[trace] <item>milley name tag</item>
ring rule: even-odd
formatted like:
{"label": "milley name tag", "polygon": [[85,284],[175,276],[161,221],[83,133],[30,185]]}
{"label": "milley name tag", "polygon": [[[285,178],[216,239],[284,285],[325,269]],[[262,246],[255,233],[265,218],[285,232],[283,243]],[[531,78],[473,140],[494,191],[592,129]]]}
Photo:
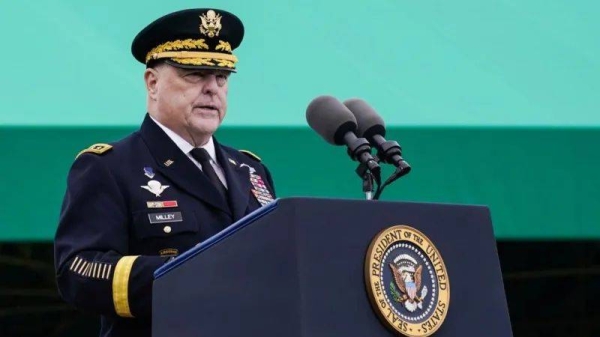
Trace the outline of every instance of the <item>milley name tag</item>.
{"label": "milley name tag", "polygon": [[182,216],[181,212],[166,212],[162,213],[152,213],[148,214],[149,219],[151,224],[162,223],[181,222],[182,220]]}

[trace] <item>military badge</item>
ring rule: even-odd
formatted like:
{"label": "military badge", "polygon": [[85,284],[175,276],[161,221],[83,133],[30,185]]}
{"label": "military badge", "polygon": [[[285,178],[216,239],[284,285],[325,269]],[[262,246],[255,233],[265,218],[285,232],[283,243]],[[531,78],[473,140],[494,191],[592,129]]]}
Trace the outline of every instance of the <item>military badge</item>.
{"label": "military badge", "polygon": [[221,15],[217,14],[214,10],[208,10],[206,14],[202,14],[200,17],[201,21],[200,30],[201,33],[211,38],[219,35],[219,33],[222,27],[221,22]]}
{"label": "military badge", "polygon": [[157,197],[160,197],[160,195],[165,189],[169,187],[169,185],[162,185],[159,181],[155,180],[150,180],[147,184],[146,186],[141,186],[142,188],[147,190],[152,193]]}
{"label": "military badge", "polygon": [[147,201],[146,203],[148,208],[171,208],[178,207],[178,203],[177,200],[170,200],[166,201]]}
{"label": "military badge", "polygon": [[260,204],[263,206],[273,201],[274,199],[272,195],[268,189],[261,176],[257,174],[255,169],[249,165],[245,164],[241,164],[240,167],[248,167],[250,176],[249,178],[253,188],[251,190],[253,194]]}
{"label": "military badge", "polygon": [[274,200],[271,194],[261,177],[255,173],[250,173],[250,180],[253,187],[252,192],[261,205],[264,206]]}
{"label": "military badge", "polygon": [[161,249],[159,252],[160,256],[177,256],[179,251],[175,248],[164,248],[166,249]]}
{"label": "military badge", "polygon": [[369,298],[375,311],[386,326],[406,336],[414,337],[429,336],[436,332],[441,326],[445,319],[449,307],[450,285],[446,268],[441,256],[435,246],[423,233],[409,226],[400,225],[388,228],[381,232],[374,238],[369,247],[365,263],[365,279]]}
{"label": "military badge", "polygon": [[145,176],[146,176],[151,179],[154,178],[155,174],[153,171],[152,167],[145,167],[143,168],[144,172]]}

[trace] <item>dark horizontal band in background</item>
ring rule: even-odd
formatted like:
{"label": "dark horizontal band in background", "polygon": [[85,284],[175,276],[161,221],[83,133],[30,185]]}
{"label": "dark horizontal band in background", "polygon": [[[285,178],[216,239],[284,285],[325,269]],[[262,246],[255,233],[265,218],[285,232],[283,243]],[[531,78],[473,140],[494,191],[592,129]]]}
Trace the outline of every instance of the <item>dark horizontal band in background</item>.
{"label": "dark horizontal band in background", "polygon": [[[496,237],[501,239],[600,238],[600,174],[600,128],[453,128],[423,127],[419,128],[395,128],[388,130],[387,139],[396,140],[402,145],[404,158],[412,165],[413,171],[387,188],[382,195],[383,200],[455,203],[488,205],[491,210]],[[78,152],[92,144],[114,141],[132,132],[134,128],[6,127],[0,129],[0,174],[3,192],[0,196],[0,241],[50,240],[54,235],[68,170]],[[341,198],[363,198],[361,181],[354,171],[357,163],[350,160],[344,148],[329,145],[308,128],[261,127],[257,128],[225,127],[217,133],[218,140],[225,144],[255,152],[271,169],[279,197],[294,196],[311,196]],[[384,178],[391,174],[391,168],[385,168]]]}

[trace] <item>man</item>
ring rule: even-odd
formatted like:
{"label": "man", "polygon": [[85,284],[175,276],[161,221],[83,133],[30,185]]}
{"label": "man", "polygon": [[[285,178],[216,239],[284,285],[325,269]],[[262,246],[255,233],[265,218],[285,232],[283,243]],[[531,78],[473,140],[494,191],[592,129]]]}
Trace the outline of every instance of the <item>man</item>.
{"label": "man", "polygon": [[132,44],[132,53],[137,60],[146,65],[144,76],[147,92],[147,113],[140,130],[117,142],[110,144],[95,144],[78,155],[68,175],[67,189],[55,238],[55,262],[59,292],[65,300],[80,309],[99,314],[101,318],[101,336],[150,336],[153,272],[169,260],[217,233],[245,215],[272,201],[275,196],[271,175],[257,156],[219,144],[213,135],[225,117],[229,76],[235,71],[237,59],[231,52],[241,44],[244,33],[243,23],[235,16],[227,11],[207,9],[190,9],[169,14],[151,23],[136,36]]}

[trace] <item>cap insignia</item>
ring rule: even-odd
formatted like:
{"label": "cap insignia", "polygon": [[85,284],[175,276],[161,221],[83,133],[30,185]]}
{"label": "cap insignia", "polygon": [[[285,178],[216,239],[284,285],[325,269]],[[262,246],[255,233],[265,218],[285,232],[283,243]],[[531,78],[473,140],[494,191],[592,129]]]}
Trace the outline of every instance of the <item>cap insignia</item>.
{"label": "cap insignia", "polygon": [[207,13],[200,16],[201,20],[200,31],[202,34],[206,35],[211,38],[219,35],[220,29],[221,31],[222,26],[220,22],[222,16],[218,14],[213,10],[208,10]]}

